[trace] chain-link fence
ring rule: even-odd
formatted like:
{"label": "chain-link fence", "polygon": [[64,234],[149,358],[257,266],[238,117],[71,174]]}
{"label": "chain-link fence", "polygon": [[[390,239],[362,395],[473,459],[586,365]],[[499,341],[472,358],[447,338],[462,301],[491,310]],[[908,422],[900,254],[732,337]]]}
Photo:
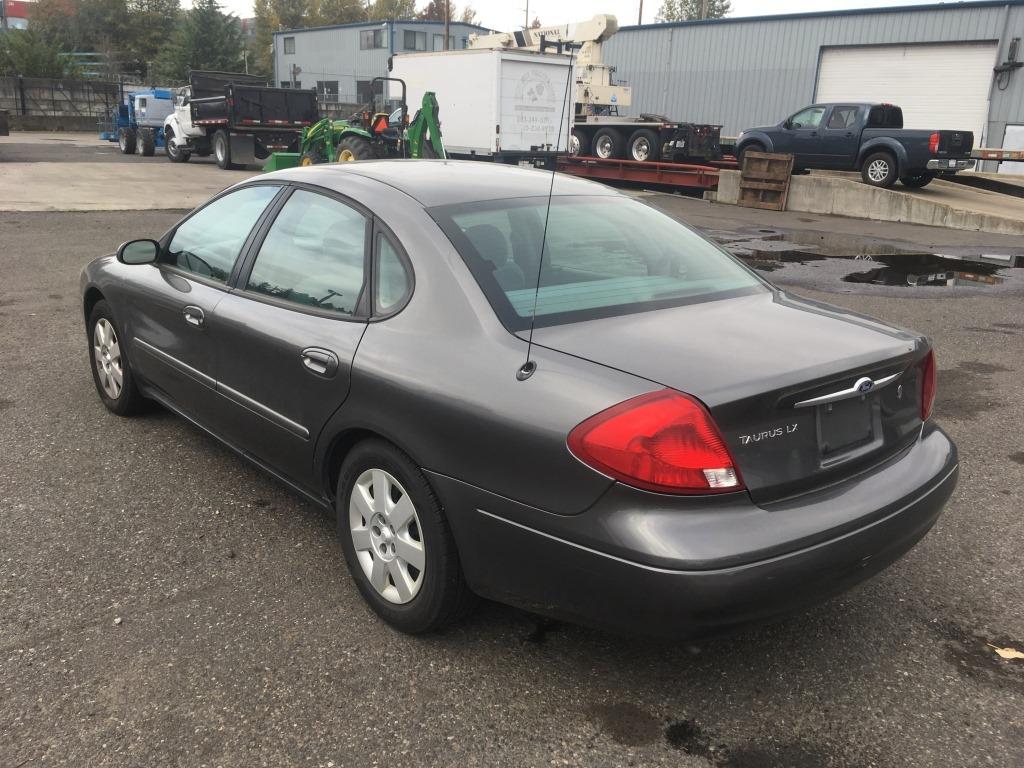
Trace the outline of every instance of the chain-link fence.
{"label": "chain-link fence", "polygon": [[119,103],[120,85],[115,82],[87,80],[32,78],[16,76],[0,77],[0,110],[7,110],[12,115],[59,117],[105,117]]}

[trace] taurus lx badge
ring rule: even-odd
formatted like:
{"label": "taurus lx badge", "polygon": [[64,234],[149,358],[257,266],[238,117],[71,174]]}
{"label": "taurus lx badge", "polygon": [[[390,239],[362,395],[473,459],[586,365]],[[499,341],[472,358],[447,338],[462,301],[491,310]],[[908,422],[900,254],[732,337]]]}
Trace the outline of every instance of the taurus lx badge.
{"label": "taurus lx badge", "polygon": [[742,445],[759,442],[763,440],[773,439],[794,433],[798,430],[798,423],[793,423],[757,433],[742,435],[738,435]]}

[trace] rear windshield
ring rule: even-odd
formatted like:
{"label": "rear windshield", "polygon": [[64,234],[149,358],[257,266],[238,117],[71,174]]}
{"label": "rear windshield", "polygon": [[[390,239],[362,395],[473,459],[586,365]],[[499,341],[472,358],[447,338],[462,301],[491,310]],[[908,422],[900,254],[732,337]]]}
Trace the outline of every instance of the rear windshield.
{"label": "rear windshield", "polygon": [[876,105],[871,108],[869,112],[868,123],[868,128],[879,128],[902,129],[903,125],[903,117],[901,108],[893,105]]}
{"label": "rear windshield", "polygon": [[743,265],[678,221],[645,204],[620,196],[559,196],[552,199],[542,263],[540,258],[548,200],[545,196],[438,207],[429,211],[465,260],[502,322],[513,331],[527,328],[536,302],[536,325],[541,326],[713,300],[766,290],[765,284]]}

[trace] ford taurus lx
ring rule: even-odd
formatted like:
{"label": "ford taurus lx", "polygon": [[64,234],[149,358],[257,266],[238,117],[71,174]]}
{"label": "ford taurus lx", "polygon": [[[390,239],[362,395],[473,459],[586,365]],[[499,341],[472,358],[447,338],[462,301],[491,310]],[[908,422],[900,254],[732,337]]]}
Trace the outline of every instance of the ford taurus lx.
{"label": "ford taurus lx", "polygon": [[595,183],[512,167],[442,161],[381,161],[296,169],[255,177],[230,188],[185,217],[159,240],[135,240],[84,268],[81,284],[90,358],[97,391],[108,410],[127,417],[154,400],[197,425],[314,502],[334,512],[351,578],[374,611],[401,631],[424,632],[454,621],[480,595],[548,615],[622,632],[679,636],[703,634],[801,609],[870,577],[909,551],[932,527],[957,482],[957,449],[931,417],[936,377],[935,355],[927,338],[849,311],[784,293],[688,227],[640,201]]}

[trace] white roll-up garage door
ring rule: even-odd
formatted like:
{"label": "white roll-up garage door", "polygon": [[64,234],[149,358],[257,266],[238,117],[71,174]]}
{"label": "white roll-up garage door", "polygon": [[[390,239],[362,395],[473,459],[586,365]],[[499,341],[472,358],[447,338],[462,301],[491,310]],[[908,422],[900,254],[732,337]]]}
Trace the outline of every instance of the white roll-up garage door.
{"label": "white roll-up garage door", "polygon": [[903,108],[905,128],[972,130],[976,146],[983,146],[984,132],[988,117],[988,97],[996,56],[997,42],[841,47],[823,49],[817,84],[816,102],[858,101],[895,103]]}

